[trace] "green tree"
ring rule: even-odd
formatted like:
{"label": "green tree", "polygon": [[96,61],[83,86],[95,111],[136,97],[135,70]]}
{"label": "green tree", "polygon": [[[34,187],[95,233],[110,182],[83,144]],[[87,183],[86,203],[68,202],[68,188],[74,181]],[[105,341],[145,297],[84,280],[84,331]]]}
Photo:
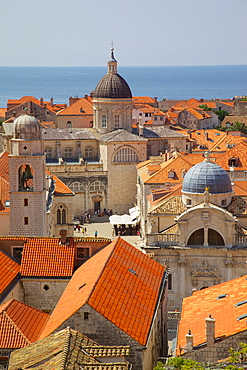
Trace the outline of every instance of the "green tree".
{"label": "green tree", "polygon": [[238,344],[238,350],[234,350],[233,348],[230,348],[229,353],[230,353],[230,357],[228,360],[228,362],[235,364],[239,363],[242,364],[247,362],[247,344],[242,342]]}
{"label": "green tree", "polygon": [[158,362],[156,368],[155,366],[154,370],[161,370],[165,369],[166,370],[204,370],[202,364],[191,359],[185,359],[181,357],[173,357],[175,358],[170,358],[164,365],[162,362]]}
{"label": "green tree", "polygon": [[218,115],[219,120],[222,122],[225,117],[229,115],[229,113],[227,111],[223,110],[219,110],[214,112],[216,113],[214,114]]}
{"label": "green tree", "polygon": [[208,108],[207,104],[200,104],[199,107],[200,108],[204,110],[205,111],[210,111],[213,109],[209,107]]}

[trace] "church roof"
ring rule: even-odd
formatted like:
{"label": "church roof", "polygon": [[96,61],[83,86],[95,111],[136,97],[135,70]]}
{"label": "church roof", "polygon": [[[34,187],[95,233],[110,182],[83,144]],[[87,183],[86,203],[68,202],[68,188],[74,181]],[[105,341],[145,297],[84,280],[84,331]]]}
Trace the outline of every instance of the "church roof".
{"label": "church roof", "polygon": [[108,98],[113,99],[132,98],[132,94],[129,86],[122,76],[121,76],[117,73],[107,73],[106,75],[101,78],[96,87],[93,94],[93,98]]}
{"label": "church roof", "polygon": [[[144,125],[143,132],[143,137],[146,138],[167,138],[165,137],[174,138],[186,138],[184,134],[180,133],[179,131],[171,130],[170,128],[162,126],[152,126],[152,128],[146,128]],[[134,128],[133,131],[133,133],[138,134],[138,128]]]}
{"label": "church roof", "polygon": [[34,308],[12,298],[11,300],[1,305],[0,306],[0,348],[6,349],[10,349],[23,347],[37,340],[40,333],[47,321],[50,315]]}
{"label": "church roof", "polygon": [[108,73],[104,76],[101,79],[98,83],[93,94],[93,98],[98,98],[119,99],[127,99],[125,98],[132,99],[132,94],[129,86],[122,76],[117,73],[117,62],[114,56],[114,50],[112,47],[111,51],[111,55],[110,59],[108,63]]}
{"label": "church roof", "polygon": [[123,129],[117,129],[119,130],[114,130],[106,134],[100,136],[99,139],[100,141],[115,142],[131,142],[142,141],[146,141],[147,139],[141,136],[133,134]]}
{"label": "church roof", "polygon": [[184,193],[200,194],[204,193],[206,187],[208,187],[211,194],[227,193],[232,192],[231,182],[229,176],[222,167],[208,160],[204,160],[203,162],[197,164],[190,169],[186,174],[184,178],[182,189]]}
{"label": "church roof", "polygon": [[189,329],[194,337],[193,340],[194,346],[200,345],[206,342],[205,320],[209,314],[216,320],[215,327],[215,338],[227,337],[246,330],[246,311],[247,279],[247,275],[195,292],[189,297],[184,298],[183,301],[181,319],[179,325],[177,345],[177,355],[179,355],[179,348],[183,348],[187,342],[185,337]]}
{"label": "church roof", "polygon": [[48,128],[42,130],[42,138],[45,140],[87,140],[94,139],[97,137],[95,137],[93,129],[85,128],[70,128],[58,129]]}
{"label": "church roof", "polygon": [[84,305],[87,304],[125,333],[144,346],[147,342],[152,323],[164,282],[165,272],[165,268],[128,243],[124,240],[120,238],[116,238],[115,240],[88,260],[76,270],[52,314],[51,317],[40,338],[44,338],[53,332]]}

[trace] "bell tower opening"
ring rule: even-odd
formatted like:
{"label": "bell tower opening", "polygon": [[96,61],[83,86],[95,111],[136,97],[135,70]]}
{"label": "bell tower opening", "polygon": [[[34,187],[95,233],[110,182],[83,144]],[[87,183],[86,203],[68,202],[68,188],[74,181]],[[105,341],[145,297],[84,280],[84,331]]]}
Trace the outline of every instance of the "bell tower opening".
{"label": "bell tower opening", "polygon": [[33,170],[31,166],[27,164],[26,164],[19,166],[19,191],[33,191]]}

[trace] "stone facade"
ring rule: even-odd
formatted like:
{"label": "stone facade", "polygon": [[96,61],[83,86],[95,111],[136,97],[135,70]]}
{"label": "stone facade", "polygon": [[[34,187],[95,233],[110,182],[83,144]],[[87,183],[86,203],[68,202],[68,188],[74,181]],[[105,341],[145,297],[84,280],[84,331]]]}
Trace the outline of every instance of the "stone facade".
{"label": "stone facade", "polygon": [[102,345],[126,345],[130,346],[130,355],[126,358],[132,365],[135,370],[151,370],[156,364],[159,351],[158,339],[159,333],[158,325],[157,321],[160,321],[159,315],[155,318],[149,338],[148,345],[144,347],[117,327],[111,322],[106,319],[88,305],[86,304],[72,316],[61,325],[56,331],[56,332],[69,326],[74,329],[84,334]]}
{"label": "stone facade", "polygon": [[[239,343],[246,343],[247,339],[247,331],[244,331],[228,337],[220,338],[214,338],[214,336],[209,336],[206,343],[200,346],[196,347],[189,346],[190,349],[183,354],[183,358],[187,358],[192,359],[199,362],[206,362],[215,363],[220,360],[225,359],[229,357],[229,349],[233,347],[237,352]],[[187,342],[188,343],[193,342],[193,332]]]}

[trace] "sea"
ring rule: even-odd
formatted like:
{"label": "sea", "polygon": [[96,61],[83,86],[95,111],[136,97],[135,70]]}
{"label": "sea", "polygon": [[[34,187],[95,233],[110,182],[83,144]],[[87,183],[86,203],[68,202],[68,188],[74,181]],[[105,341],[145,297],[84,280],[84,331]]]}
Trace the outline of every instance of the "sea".
{"label": "sea", "polygon": [[[247,96],[247,65],[228,65],[218,66],[169,66],[143,67],[133,66],[135,67],[118,66],[118,72],[128,83],[131,89],[133,96],[146,96],[157,97],[158,100],[167,99],[188,99],[192,98],[201,99],[231,99],[236,96]],[[107,71],[107,67],[11,67],[0,67],[0,108],[6,107],[8,99],[18,99],[25,95],[48,100],[52,97],[55,103],[64,103],[68,104],[69,97],[81,97],[93,91],[101,77],[105,75]]]}

